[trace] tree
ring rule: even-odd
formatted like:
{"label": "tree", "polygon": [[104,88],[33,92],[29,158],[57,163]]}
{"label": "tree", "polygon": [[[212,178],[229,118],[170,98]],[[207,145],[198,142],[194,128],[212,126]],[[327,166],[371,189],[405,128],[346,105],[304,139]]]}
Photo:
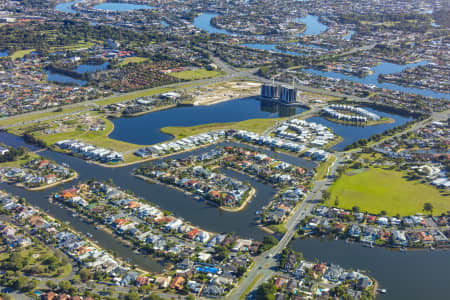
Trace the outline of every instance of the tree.
{"label": "tree", "polygon": [[[137,292],[133,291],[129,293],[128,293],[125,298],[127,300],[139,300],[139,294]],[[159,298],[149,298],[152,299],[156,300]]]}
{"label": "tree", "polygon": [[83,282],[87,282],[87,281],[92,279],[93,276],[89,270],[85,268],[82,268],[79,273],[81,281]]}
{"label": "tree", "polygon": [[327,201],[328,200],[329,200],[331,195],[329,191],[327,190],[326,190],[322,192],[322,198]]}
{"label": "tree", "polygon": [[256,292],[256,299],[267,300],[271,300],[275,299],[275,296],[276,288],[273,283],[269,282],[267,282],[260,285]]}
{"label": "tree", "polygon": [[358,206],[353,206],[352,209],[353,212],[358,213],[360,212],[360,207]]}
{"label": "tree", "polygon": [[339,206],[339,199],[337,195],[334,202],[334,204],[336,207]]}
{"label": "tree", "polygon": [[428,203],[424,203],[424,205],[423,210],[426,211],[430,212],[431,215],[433,210],[433,205],[431,203],[427,202]]}

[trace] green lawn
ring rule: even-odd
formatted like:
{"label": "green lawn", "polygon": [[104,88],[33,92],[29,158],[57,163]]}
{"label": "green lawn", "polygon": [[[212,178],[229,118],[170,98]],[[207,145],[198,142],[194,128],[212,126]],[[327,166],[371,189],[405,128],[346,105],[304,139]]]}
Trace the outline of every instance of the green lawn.
{"label": "green lawn", "polygon": [[225,73],[221,71],[217,71],[213,70],[209,71],[205,69],[198,69],[196,70],[190,70],[170,73],[170,77],[171,76],[182,79],[189,80],[196,80],[215,77],[220,76],[225,74]]}
{"label": "green lawn", "polygon": [[149,59],[145,57],[139,57],[133,56],[135,57],[129,57],[125,58],[120,62],[120,66],[122,66],[126,65],[130,63],[138,63],[146,61],[150,60]]}
{"label": "green lawn", "polygon": [[257,133],[261,133],[272,126],[278,121],[282,121],[286,118],[276,118],[272,119],[252,119],[238,122],[220,123],[216,123],[206,124],[189,127],[165,127],[161,129],[162,132],[173,136],[176,138],[181,138],[202,133],[207,132],[213,130],[228,129],[241,130],[246,130],[251,131]]}
{"label": "green lawn", "polygon": [[450,197],[432,186],[427,184],[423,184],[418,181],[410,181],[404,177],[406,173],[397,171],[374,168],[370,168],[358,173],[346,174],[342,175],[330,189],[330,200],[325,204],[333,205],[338,196],[339,207],[346,209],[350,209],[354,206],[359,206],[362,212],[367,212],[377,214],[384,210],[389,215],[396,215],[397,213],[403,216],[419,213],[423,213],[423,207],[424,203],[429,202],[434,206],[433,214],[437,215],[450,210]]}
{"label": "green lawn", "polygon": [[0,163],[0,167],[19,167],[34,159],[40,158],[39,157],[39,155],[35,153],[31,152],[27,152],[22,156],[17,159],[17,160],[9,162],[6,162]]}
{"label": "green lawn", "polygon": [[106,118],[98,116],[105,122],[105,131],[92,131],[84,129],[75,128],[74,130],[65,132],[48,135],[34,135],[37,137],[45,141],[49,145],[51,145],[58,141],[68,139],[75,139],[79,140],[101,147],[113,149],[120,152],[125,152],[135,150],[143,146],[141,146],[117,140],[111,139],[107,136],[112,132],[114,128],[113,123]]}
{"label": "green lawn", "polygon": [[26,50],[22,50],[16,51],[10,55],[11,59],[14,60],[18,58],[21,58],[28,54],[29,54],[34,51],[36,50],[34,49],[28,49]]}

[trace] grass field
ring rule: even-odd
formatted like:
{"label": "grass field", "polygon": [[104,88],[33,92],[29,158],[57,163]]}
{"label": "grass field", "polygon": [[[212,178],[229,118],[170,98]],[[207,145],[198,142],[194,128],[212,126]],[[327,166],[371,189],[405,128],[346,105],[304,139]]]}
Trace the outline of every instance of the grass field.
{"label": "grass field", "polygon": [[130,63],[138,63],[146,61],[150,60],[149,59],[144,57],[139,57],[133,56],[135,57],[129,57],[125,58],[121,61],[119,65],[122,66],[126,65]]}
{"label": "grass field", "polygon": [[273,119],[254,119],[237,122],[223,123],[215,123],[200,125],[189,127],[165,127],[161,129],[162,132],[173,136],[176,138],[181,138],[202,133],[207,132],[213,130],[228,129],[241,130],[246,130],[251,131],[257,133],[261,133],[275,124],[277,122],[282,121],[286,118],[277,118]]}
{"label": "grass field", "polygon": [[334,205],[337,196],[339,203],[339,207],[346,209],[352,209],[353,206],[359,206],[361,211],[377,214],[384,210],[389,215],[396,215],[397,213],[403,216],[419,213],[423,213],[423,207],[424,203],[429,202],[433,205],[433,214],[437,215],[450,210],[450,197],[442,193],[437,189],[427,184],[423,184],[417,181],[410,181],[404,178],[405,173],[397,171],[375,168],[370,168],[358,173],[350,175],[342,175],[330,189],[330,200],[325,204]]}
{"label": "grass field", "polygon": [[326,161],[322,163],[316,168],[316,172],[315,179],[319,181],[324,179],[327,175],[328,169],[336,160],[336,156],[332,155],[331,154],[327,161]]}
{"label": "grass field", "polygon": [[14,60],[18,58],[21,58],[28,54],[29,54],[34,51],[36,50],[34,49],[28,49],[26,50],[22,50],[16,51],[10,55],[11,59]]}
{"label": "grass field", "polygon": [[178,89],[188,88],[194,86],[198,85],[198,83],[187,83],[169,87],[158,88],[154,88],[132,92],[125,94],[92,101],[99,105],[106,105],[124,101],[130,100],[141,97],[150,96],[171,91]]}
{"label": "grass field", "polygon": [[32,152],[26,152],[23,156],[19,157],[16,161],[6,162],[0,163],[0,167],[19,167],[24,164],[34,159],[40,158],[39,157],[39,155]]}
{"label": "grass field", "polygon": [[63,46],[55,46],[50,48],[51,53],[52,52],[57,51],[65,51],[74,50],[85,49],[93,46],[97,43],[93,42],[89,41],[90,42],[82,42],[80,41],[79,43]]}
{"label": "grass field", "polygon": [[37,112],[29,113],[21,115],[13,116],[5,118],[1,118],[0,121],[0,126],[6,126],[15,124],[16,125],[20,127],[21,123],[33,120],[62,115],[63,114],[72,112],[77,111],[83,109],[83,107],[70,107],[68,108],[64,108],[62,111],[58,112],[53,111],[41,112]]}
{"label": "grass field", "polygon": [[37,137],[45,141],[49,145],[51,145],[58,141],[68,139],[74,139],[81,140],[88,143],[101,147],[113,149],[120,152],[125,152],[135,150],[143,146],[137,145],[112,139],[107,136],[113,131],[114,127],[112,122],[106,118],[98,116],[105,122],[105,131],[93,131],[85,130],[77,128],[72,131],[63,132],[50,135],[34,135]]}
{"label": "grass field", "polygon": [[220,76],[225,74],[224,72],[220,71],[209,71],[205,69],[199,69],[195,70],[191,70],[178,72],[169,73],[171,74],[169,75],[180,79],[191,80],[196,80],[210,78]]}

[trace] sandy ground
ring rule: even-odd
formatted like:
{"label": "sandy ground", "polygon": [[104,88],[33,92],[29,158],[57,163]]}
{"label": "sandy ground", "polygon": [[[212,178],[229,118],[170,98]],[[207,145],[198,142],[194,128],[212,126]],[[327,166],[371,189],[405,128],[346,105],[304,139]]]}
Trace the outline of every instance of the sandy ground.
{"label": "sandy ground", "polygon": [[207,86],[202,88],[197,89],[190,92],[194,99],[194,105],[210,105],[225,101],[259,95],[261,83],[249,82],[226,82],[220,84]]}

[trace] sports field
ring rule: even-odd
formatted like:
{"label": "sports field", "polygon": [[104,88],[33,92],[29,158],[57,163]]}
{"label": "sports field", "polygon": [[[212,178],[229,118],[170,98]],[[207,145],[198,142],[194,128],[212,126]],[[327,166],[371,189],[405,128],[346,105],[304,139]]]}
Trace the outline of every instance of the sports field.
{"label": "sports field", "polygon": [[427,184],[423,184],[416,180],[411,181],[404,177],[406,174],[402,172],[377,168],[371,168],[358,172],[343,174],[330,189],[330,198],[326,204],[333,206],[337,196],[340,208],[350,209],[354,206],[359,206],[361,211],[377,214],[384,210],[389,215],[396,215],[397,213],[403,216],[419,213],[424,213],[423,210],[424,203],[429,202],[433,205],[433,215],[439,215],[450,210],[450,197],[448,193],[442,192],[436,188]]}

